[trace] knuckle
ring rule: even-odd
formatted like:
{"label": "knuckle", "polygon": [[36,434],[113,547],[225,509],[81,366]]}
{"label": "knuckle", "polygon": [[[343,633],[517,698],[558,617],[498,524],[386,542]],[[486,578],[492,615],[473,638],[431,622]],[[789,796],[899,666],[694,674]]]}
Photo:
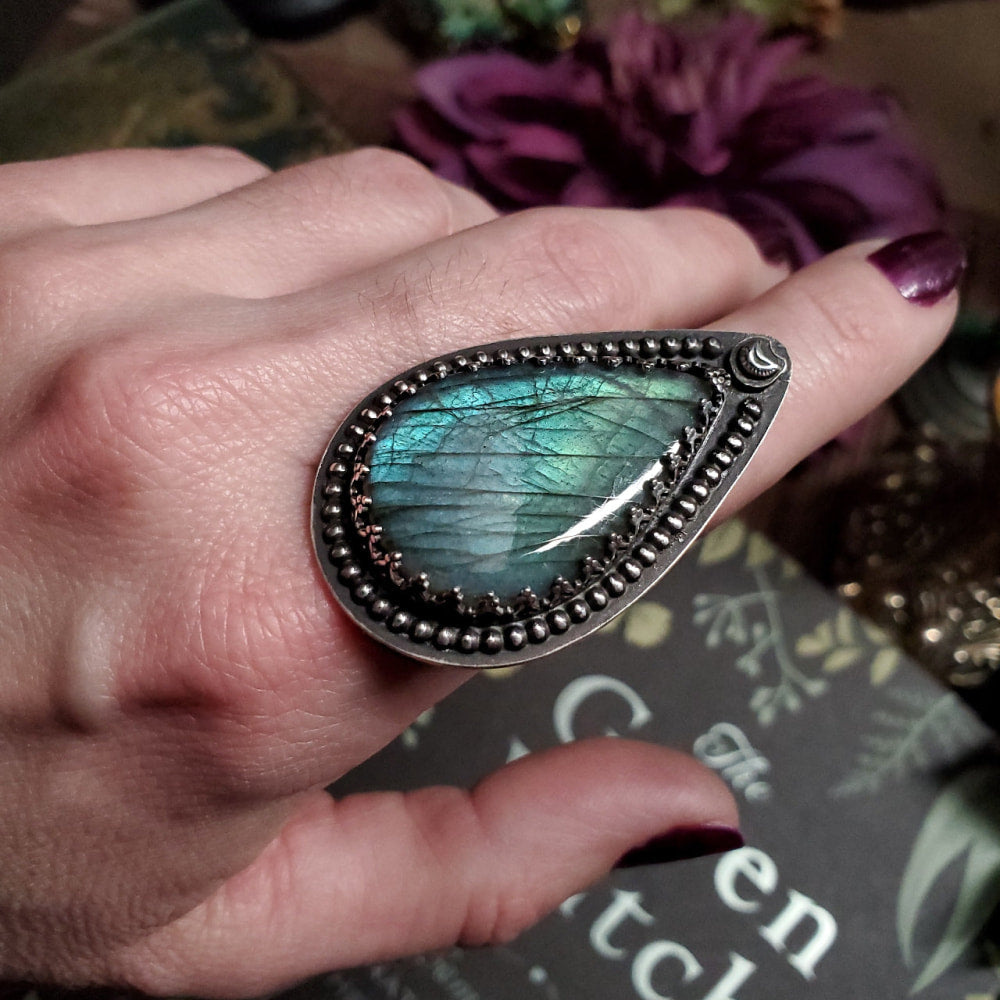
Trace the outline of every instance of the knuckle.
{"label": "knuckle", "polygon": [[88,344],[77,349],[60,365],[53,378],[46,398],[51,416],[65,425],[68,433],[75,438],[86,437],[105,442],[122,435],[131,436],[137,425],[137,402],[142,396],[142,384],[145,380],[140,348],[129,338]]}
{"label": "knuckle", "polygon": [[853,267],[839,274],[831,268],[824,268],[820,274],[802,273],[802,281],[790,280],[782,294],[782,309],[785,315],[795,317],[796,327],[811,334],[804,342],[801,360],[804,377],[812,377],[847,414],[856,413],[860,404],[856,379],[845,377],[845,373],[879,372],[891,363],[888,353],[906,337],[904,312],[888,296],[866,291],[865,279]]}
{"label": "knuckle", "polygon": [[750,251],[754,256],[758,255],[757,247],[749,233],[744,227],[731,218],[720,213],[706,208],[685,207],[670,209],[671,215],[682,217],[686,229],[692,230],[713,251],[723,246],[743,260]]}
{"label": "knuckle", "polygon": [[159,154],[154,163],[162,170],[169,171],[181,166],[198,175],[199,179],[211,186],[206,192],[220,193],[229,187],[238,188],[255,182],[270,175],[270,169],[258,160],[238,149],[232,147],[207,145],[180,149],[158,150],[136,150],[135,153],[144,153],[152,157]]}
{"label": "knuckle", "polygon": [[227,163],[235,167],[261,173],[266,172],[267,168],[258,160],[241,150],[231,146],[213,145],[204,145],[185,148],[157,151],[169,157],[174,156],[186,157],[197,162],[208,160]]}
{"label": "knuckle", "polygon": [[364,148],[343,155],[313,162],[286,172],[281,179],[290,198],[296,199],[307,214],[311,225],[323,225],[333,207],[356,206],[369,212],[390,213],[401,221],[408,221],[425,233],[448,236],[454,229],[454,208],[445,187],[428,169],[404,154],[380,148]]}
{"label": "knuckle", "polygon": [[517,220],[519,230],[514,268],[525,273],[529,290],[542,312],[554,320],[562,320],[582,314],[604,323],[616,321],[616,317],[630,314],[641,291],[640,269],[623,233],[594,213],[569,209],[538,209],[524,214]]}
{"label": "knuckle", "polygon": [[834,361],[858,363],[859,359],[872,360],[901,334],[901,313],[885,296],[866,294],[864,284],[857,281],[857,275],[853,269],[847,274],[825,272],[821,280],[802,282],[797,291],[799,302],[793,309],[792,314],[813,317],[813,327],[826,332],[825,345]]}
{"label": "knuckle", "polygon": [[730,218],[708,209],[678,209],[685,214],[684,222],[686,229],[697,241],[696,245],[700,248],[699,257],[705,261],[705,266],[728,277],[732,281],[746,280],[753,272],[753,266],[760,263],[759,250],[747,230]]}
{"label": "knuckle", "polygon": [[509,944],[540,919],[543,914],[529,892],[520,892],[514,888],[505,888],[479,898],[469,907],[460,937],[461,944],[472,946],[499,945]]}
{"label": "knuckle", "polygon": [[343,165],[344,170],[358,177],[365,188],[364,195],[384,199],[387,192],[406,215],[419,225],[422,230],[443,236],[451,234],[455,229],[454,207],[445,187],[427,168],[410,157],[398,152],[376,148],[366,148],[346,155]]}
{"label": "knuckle", "polygon": [[437,182],[433,174],[417,161],[403,153],[379,147],[365,147],[343,155],[339,160],[338,166],[342,171],[371,179],[380,186],[392,186],[399,185],[406,189],[412,186],[420,192],[431,186],[436,186]]}
{"label": "knuckle", "polygon": [[163,461],[162,440],[152,440],[147,432],[150,424],[142,415],[142,398],[145,375],[133,343],[128,340],[107,345],[89,345],[76,351],[52,374],[35,410],[28,438],[31,467],[36,470],[31,489],[60,497],[60,511],[78,523],[84,513],[106,528],[113,523],[116,515],[134,506],[137,495],[148,490]]}
{"label": "knuckle", "polygon": [[[0,246],[0,333],[9,343],[11,339],[36,343],[39,337],[51,341],[64,332],[80,325],[90,315],[94,315],[110,301],[118,300],[127,295],[131,284],[129,277],[136,272],[135,246],[125,238],[106,234],[100,236],[84,229],[57,229],[34,233]],[[117,275],[117,281],[109,282],[108,275]]]}

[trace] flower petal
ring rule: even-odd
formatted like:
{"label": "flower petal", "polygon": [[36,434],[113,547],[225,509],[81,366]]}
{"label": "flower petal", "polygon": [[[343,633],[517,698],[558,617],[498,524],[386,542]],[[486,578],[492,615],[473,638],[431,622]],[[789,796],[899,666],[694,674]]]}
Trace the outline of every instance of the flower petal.
{"label": "flower petal", "polygon": [[844,243],[874,235],[892,236],[942,225],[943,205],[937,180],[903,135],[894,105],[885,95],[833,84],[817,75],[789,77],[786,70],[805,44],[799,36],[768,40],[764,24],[746,13],[734,14],[706,30],[684,30],[669,24],[648,22],[634,10],[619,19],[604,38],[588,34],[575,48],[543,64],[499,50],[431,63],[416,76],[421,99],[398,118],[402,142],[447,178],[472,186],[501,207],[511,209],[542,204],[613,205],[693,204],[725,212],[749,229],[767,255],[800,265]]}

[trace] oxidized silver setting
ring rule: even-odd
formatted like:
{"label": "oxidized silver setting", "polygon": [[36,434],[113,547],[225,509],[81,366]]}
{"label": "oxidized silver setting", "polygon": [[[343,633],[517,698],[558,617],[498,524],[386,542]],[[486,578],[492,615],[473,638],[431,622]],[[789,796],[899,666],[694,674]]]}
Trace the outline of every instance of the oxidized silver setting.
{"label": "oxidized silver setting", "polygon": [[[368,395],[343,423],[327,447],[316,476],[312,508],[312,532],[318,561],[336,599],[359,625],[382,643],[423,662],[480,668],[507,666],[547,655],[602,627],[656,583],[698,536],[746,466],[773,420],[789,382],[790,366],[784,347],[769,337],[735,333],[677,330],[609,333],[507,341],[445,355],[408,370]],[[526,588],[512,601],[502,602],[493,595],[468,603],[460,590],[433,591],[424,575],[404,572],[398,554],[383,547],[380,526],[370,518],[371,499],[366,490],[367,456],[380,431],[400,401],[455,373],[522,364],[658,368],[701,375],[712,388],[694,425],[686,428],[678,449],[663,452],[663,472],[648,481],[644,500],[628,509],[629,531],[609,536],[604,558],[583,560],[576,579],[557,578],[547,595],[536,595]]]}

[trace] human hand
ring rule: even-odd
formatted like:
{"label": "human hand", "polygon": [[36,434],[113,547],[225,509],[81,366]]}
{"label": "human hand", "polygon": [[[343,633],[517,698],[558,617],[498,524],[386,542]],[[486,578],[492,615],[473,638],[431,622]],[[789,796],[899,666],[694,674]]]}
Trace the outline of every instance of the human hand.
{"label": "human hand", "polygon": [[[307,506],[314,469],[332,430],[360,397],[396,372],[449,349],[531,334],[711,325],[776,335],[788,348],[795,371],[784,407],[726,508],[731,511],[887,395],[932,350],[953,319],[954,295],[924,306],[906,300],[882,272],[902,272],[906,248],[882,253],[881,270],[866,259],[873,247],[850,247],[790,277],[761,259],[745,233],[719,216],[682,209],[640,213],[551,209],[498,219],[484,203],[393,153],[362,151],[272,175],[236,153],[116,152],[0,168],[0,471],[0,633],[5,654],[0,683],[5,798],[0,806],[0,952],[3,975],[71,983],[124,982],[158,993],[256,995],[309,973],[449,944],[503,941],[604,872],[629,849],[672,830],[735,825],[735,804],[721,782],[675,751],[622,740],[585,742],[529,756],[493,774],[471,792],[442,788],[334,800],[321,789],[377,750],[469,675],[410,664],[372,644],[331,601],[310,549]],[[908,265],[947,292],[957,276],[957,259],[924,255]]]}

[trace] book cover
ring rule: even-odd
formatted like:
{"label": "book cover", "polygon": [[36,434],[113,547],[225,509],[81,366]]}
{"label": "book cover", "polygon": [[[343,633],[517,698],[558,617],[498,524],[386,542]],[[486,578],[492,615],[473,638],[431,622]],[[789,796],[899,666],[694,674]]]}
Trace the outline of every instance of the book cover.
{"label": "book cover", "polygon": [[[414,722],[395,742],[332,787],[333,794],[449,783],[467,785],[519,755],[586,736],[620,734],[686,749],[726,779],[740,803],[746,848],[723,855],[617,872],[577,895],[509,946],[447,951],[321,975],[274,996],[286,1000],[905,1000],[995,1000],[1000,994],[1000,749],[995,733],[890,643],[886,636],[851,612],[764,537],[733,520],[705,537],[659,585],[598,635],[534,664],[483,673]],[[123,991],[28,988],[11,985],[0,992],[5,1000],[126,1000]]]}
{"label": "book cover", "polygon": [[519,669],[485,673],[413,724],[392,746],[338,783],[333,793],[445,783],[467,785],[521,753],[586,736],[617,733],[688,749],[727,781],[740,803],[747,847],[727,855],[615,873],[575,898],[509,947],[451,952],[320,977],[284,995],[291,1000],[460,1000],[532,998],[587,1000],[843,1000],[847,998],[989,1000],[1000,988],[1000,950],[991,920],[1000,899],[1000,760],[994,735],[955,696],[939,687],[874,628],[854,615],[763,537],[734,520],[713,532],[648,596],[601,633],[562,653]]}

